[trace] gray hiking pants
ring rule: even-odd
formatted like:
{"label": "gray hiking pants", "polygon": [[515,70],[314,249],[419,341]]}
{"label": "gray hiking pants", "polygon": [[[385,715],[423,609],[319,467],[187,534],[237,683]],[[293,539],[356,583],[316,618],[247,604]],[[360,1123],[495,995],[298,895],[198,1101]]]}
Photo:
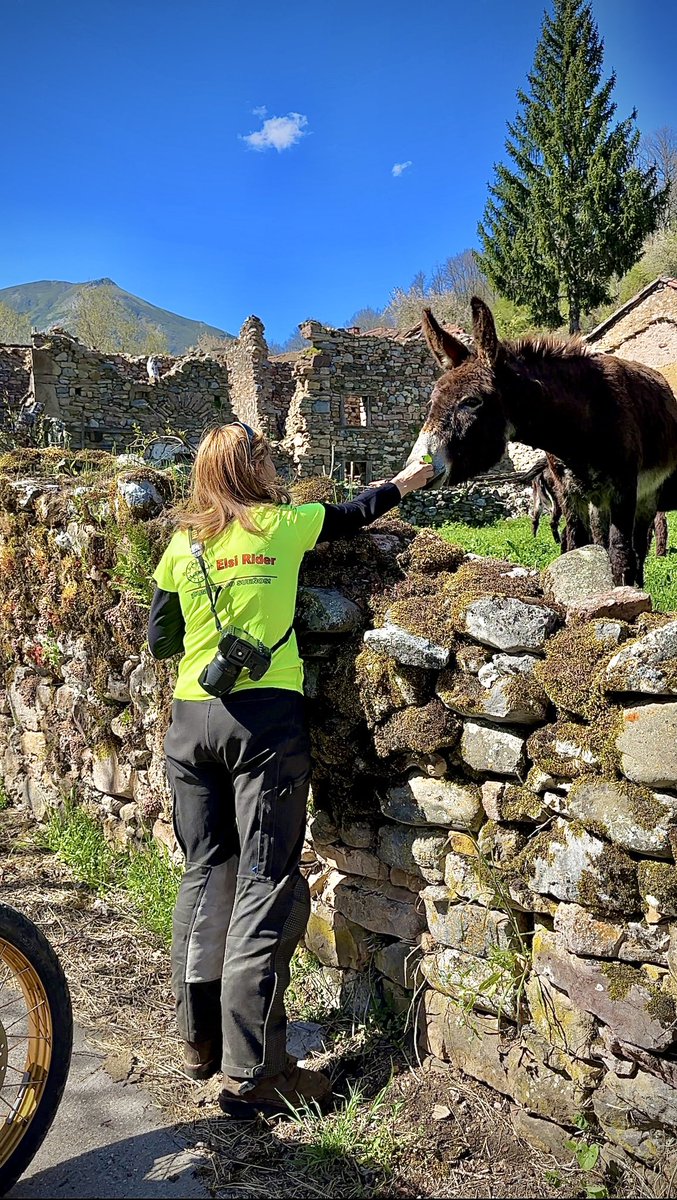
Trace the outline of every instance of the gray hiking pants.
{"label": "gray hiking pants", "polygon": [[286,1017],[284,1005],[291,956],[305,929],[310,909],[307,883],[298,870],[304,835],[310,763],[303,697],[294,691],[259,689],[207,701],[174,701],[171,724],[165,739],[167,770],[174,797],[174,828],[187,862],[174,915],[172,951],[172,981],[180,1035],[189,1042],[223,1038],[223,1069],[226,1074],[245,1079],[277,1074],[286,1065]]}

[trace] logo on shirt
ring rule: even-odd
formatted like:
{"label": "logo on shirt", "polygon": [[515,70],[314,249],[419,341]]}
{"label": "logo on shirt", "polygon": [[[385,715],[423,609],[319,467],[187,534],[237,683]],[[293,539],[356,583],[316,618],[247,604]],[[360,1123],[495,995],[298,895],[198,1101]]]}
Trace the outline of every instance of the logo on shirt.
{"label": "logo on shirt", "polygon": [[220,558],[216,560],[216,569],[221,570],[232,568],[242,565],[274,565],[277,560],[277,556],[266,556],[262,554],[257,554],[243,553],[229,558]]}

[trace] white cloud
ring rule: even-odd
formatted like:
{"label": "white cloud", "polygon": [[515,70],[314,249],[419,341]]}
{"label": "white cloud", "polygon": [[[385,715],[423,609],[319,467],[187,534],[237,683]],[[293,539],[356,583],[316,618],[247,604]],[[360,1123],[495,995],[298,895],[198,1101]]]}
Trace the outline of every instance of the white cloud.
{"label": "white cloud", "polygon": [[[261,129],[241,137],[253,149],[259,151],[274,149],[280,152],[291,147],[304,136],[308,120],[306,116],[299,113],[291,112],[283,117],[274,116],[263,120]],[[264,117],[264,109],[256,114]]]}
{"label": "white cloud", "polygon": [[392,174],[394,177],[398,177],[402,175],[404,171],[413,165],[412,160],[408,160],[404,162],[395,163],[392,168]]}
{"label": "white cloud", "polygon": [[264,105],[258,106],[252,109],[252,114],[257,117],[261,118],[265,118],[267,114],[267,107]]}

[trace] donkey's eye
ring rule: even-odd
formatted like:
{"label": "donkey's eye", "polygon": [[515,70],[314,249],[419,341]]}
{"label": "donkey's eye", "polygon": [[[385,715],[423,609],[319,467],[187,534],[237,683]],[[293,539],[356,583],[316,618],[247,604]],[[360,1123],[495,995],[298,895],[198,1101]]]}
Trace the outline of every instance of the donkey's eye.
{"label": "donkey's eye", "polygon": [[482,405],[483,399],[481,396],[474,396],[470,395],[462,397],[461,402],[461,406],[471,409],[477,408]]}

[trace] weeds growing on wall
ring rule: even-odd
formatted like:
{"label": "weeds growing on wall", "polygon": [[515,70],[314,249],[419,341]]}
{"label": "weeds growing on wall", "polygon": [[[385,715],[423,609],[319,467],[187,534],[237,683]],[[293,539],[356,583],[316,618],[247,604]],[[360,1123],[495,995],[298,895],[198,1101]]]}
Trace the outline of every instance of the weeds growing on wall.
{"label": "weeds growing on wall", "polygon": [[75,803],[67,803],[64,808],[51,812],[46,831],[47,845],[67,864],[79,879],[101,895],[113,890],[123,890],[131,901],[143,924],[162,939],[167,946],[171,942],[172,916],[181,875],[181,871],[155,843],[145,843],[142,847],[117,852],[106,839],[100,824],[86,809]]}

